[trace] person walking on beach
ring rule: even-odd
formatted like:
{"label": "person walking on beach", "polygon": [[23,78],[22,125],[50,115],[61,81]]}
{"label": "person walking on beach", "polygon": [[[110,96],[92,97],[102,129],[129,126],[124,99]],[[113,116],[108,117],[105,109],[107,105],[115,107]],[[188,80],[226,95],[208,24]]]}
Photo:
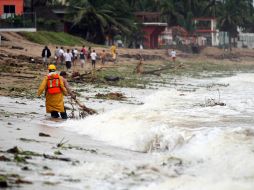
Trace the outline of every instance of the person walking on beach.
{"label": "person walking on beach", "polygon": [[51,55],[51,51],[50,50],[46,45],[42,51],[42,54],[41,55],[43,59],[43,63],[45,67],[46,66],[48,65],[48,60]]}
{"label": "person walking on beach", "polygon": [[73,66],[77,66],[76,65],[78,61],[78,53],[79,55],[77,48],[74,48],[73,53]]}
{"label": "person walking on beach", "polygon": [[114,65],[116,62],[116,55],[117,57],[116,47],[114,43],[113,43],[110,49],[111,51],[111,53]]}
{"label": "person walking on beach", "polygon": [[81,51],[86,57],[86,49],[84,45],[83,46],[81,50]]}
{"label": "person walking on beach", "polygon": [[69,68],[70,70],[72,65],[71,64],[73,56],[69,49],[66,50],[68,51],[63,54],[65,60],[67,71]]}
{"label": "person walking on beach", "polygon": [[176,53],[175,49],[172,49],[171,54],[172,61],[175,62],[176,58]]}
{"label": "person walking on beach", "polygon": [[38,91],[37,95],[40,96],[45,90],[46,100],[46,113],[51,113],[51,117],[54,118],[58,118],[59,116],[59,112],[58,114],[59,111],[62,119],[67,119],[67,115],[64,108],[64,95],[67,95],[67,91],[64,85],[62,78],[57,74],[55,65],[52,64],[48,66],[48,72],[49,72],[47,76],[45,76],[38,90]]}
{"label": "person walking on beach", "polygon": [[92,66],[93,69],[95,69],[96,59],[97,55],[94,49],[93,51],[90,56],[91,56]]}
{"label": "person walking on beach", "polygon": [[56,47],[54,55],[55,63],[57,66],[60,61],[60,57],[59,54],[60,56],[59,50],[60,52],[60,49],[57,45]]}
{"label": "person walking on beach", "polygon": [[62,46],[59,50],[59,56],[60,62],[63,67],[64,64],[64,53],[65,53],[63,48]]}
{"label": "person walking on beach", "polygon": [[85,63],[85,53],[84,55],[83,51],[80,51],[79,57],[80,63],[81,68],[83,68]]}
{"label": "person walking on beach", "polygon": [[101,59],[101,63],[104,65],[105,64],[106,56],[105,50],[102,50],[102,52],[100,56]]}
{"label": "person walking on beach", "polygon": [[143,73],[143,62],[144,60],[141,54],[137,54],[139,55],[137,57],[139,61],[136,67],[136,71],[138,75],[139,73],[139,75]]}

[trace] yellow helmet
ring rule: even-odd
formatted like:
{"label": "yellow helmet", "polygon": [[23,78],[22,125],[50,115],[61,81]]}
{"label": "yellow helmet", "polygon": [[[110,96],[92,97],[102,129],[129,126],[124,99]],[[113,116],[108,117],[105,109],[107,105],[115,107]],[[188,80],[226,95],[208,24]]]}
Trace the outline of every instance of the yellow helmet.
{"label": "yellow helmet", "polygon": [[56,70],[56,66],[52,64],[51,63],[48,67],[48,70]]}

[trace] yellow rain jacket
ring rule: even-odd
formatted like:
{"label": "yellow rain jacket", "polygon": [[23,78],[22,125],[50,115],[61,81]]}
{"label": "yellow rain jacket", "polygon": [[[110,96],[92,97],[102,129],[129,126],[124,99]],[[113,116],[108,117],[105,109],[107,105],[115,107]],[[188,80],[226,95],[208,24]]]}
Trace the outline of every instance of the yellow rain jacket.
{"label": "yellow rain jacket", "polygon": [[116,57],[116,46],[114,45],[112,45],[110,51],[111,49],[112,58],[115,59]]}
{"label": "yellow rain jacket", "polygon": [[62,80],[62,77],[59,77],[60,85],[61,92],[56,94],[50,94],[47,92],[47,88],[48,76],[54,75],[57,73],[53,72],[52,72],[48,74],[50,75],[44,77],[44,78],[38,90],[38,91],[37,95],[40,96],[45,90],[46,98],[46,111],[47,113],[51,113],[52,111],[63,112],[64,112],[64,98],[63,94],[66,95],[67,95],[67,91]]}

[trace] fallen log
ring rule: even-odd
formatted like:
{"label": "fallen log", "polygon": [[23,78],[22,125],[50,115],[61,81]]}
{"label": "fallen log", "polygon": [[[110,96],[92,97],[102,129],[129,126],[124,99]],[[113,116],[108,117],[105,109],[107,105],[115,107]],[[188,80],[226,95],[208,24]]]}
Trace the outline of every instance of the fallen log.
{"label": "fallen log", "polygon": [[182,64],[178,64],[180,65],[173,65],[172,67],[172,65],[161,68],[154,70],[148,71],[144,71],[143,74],[151,74],[158,75],[159,77],[160,73],[156,73],[159,72],[170,69],[175,69],[175,70],[179,68],[183,68],[185,66]]}
{"label": "fallen log", "polygon": [[94,71],[99,71],[103,69],[104,68],[106,67],[101,67],[99,68],[98,68],[94,70],[89,71],[79,75],[81,76],[79,77],[87,76],[85,75],[93,74]]}

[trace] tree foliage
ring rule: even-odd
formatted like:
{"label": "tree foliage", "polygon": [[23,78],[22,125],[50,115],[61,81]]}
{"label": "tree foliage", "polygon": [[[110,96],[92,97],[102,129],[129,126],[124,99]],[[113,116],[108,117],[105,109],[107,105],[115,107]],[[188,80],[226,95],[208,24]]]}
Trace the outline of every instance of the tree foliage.
{"label": "tree foliage", "polygon": [[[225,31],[229,32],[230,36],[235,37],[237,34],[237,28],[240,27],[247,31],[254,31],[253,22],[254,22],[253,9],[253,4],[252,0],[66,0],[69,14],[67,18],[70,23],[72,23],[72,28],[74,31],[78,31],[88,40],[100,43],[103,43],[107,37],[112,37],[119,34],[123,36],[133,37],[141,35],[134,13],[138,11],[160,12],[161,16],[160,18],[162,22],[167,22],[169,26],[181,26],[190,32],[194,31],[193,18],[200,17],[213,17],[217,18],[219,29]],[[36,3],[47,5],[56,1],[52,0],[46,0],[42,1],[32,0]]]}
{"label": "tree foliage", "polygon": [[128,5],[126,1],[122,0],[106,0],[102,1],[98,0],[69,0],[68,3],[69,16],[69,20],[74,24],[71,26],[82,31],[86,39],[96,42],[101,43],[105,40],[107,36],[109,37],[113,36],[117,34],[129,34],[134,26],[133,21],[132,15]]}

